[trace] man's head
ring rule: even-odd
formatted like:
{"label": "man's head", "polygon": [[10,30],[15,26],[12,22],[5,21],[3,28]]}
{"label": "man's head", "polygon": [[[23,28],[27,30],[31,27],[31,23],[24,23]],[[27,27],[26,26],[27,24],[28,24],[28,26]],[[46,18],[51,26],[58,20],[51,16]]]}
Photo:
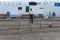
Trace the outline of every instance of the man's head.
{"label": "man's head", "polygon": [[32,11],[32,9],[29,10]]}

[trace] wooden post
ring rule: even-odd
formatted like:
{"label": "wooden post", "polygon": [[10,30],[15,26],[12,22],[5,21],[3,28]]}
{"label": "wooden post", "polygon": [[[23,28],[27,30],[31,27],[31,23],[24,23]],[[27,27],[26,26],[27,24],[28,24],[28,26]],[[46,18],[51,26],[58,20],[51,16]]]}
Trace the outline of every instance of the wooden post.
{"label": "wooden post", "polygon": [[19,36],[20,25],[20,23],[19,21],[17,27],[18,25],[18,30],[17,28],[18,32],[17,32]]}
{"label": "wooden post", "polygon": [[41,20],[40,22],[40,30],[41,28]]}
{"label": "wooden post", "polygon": [[29,27],[31,34],[32,32],[32,30],[30,22],[29,23]]}

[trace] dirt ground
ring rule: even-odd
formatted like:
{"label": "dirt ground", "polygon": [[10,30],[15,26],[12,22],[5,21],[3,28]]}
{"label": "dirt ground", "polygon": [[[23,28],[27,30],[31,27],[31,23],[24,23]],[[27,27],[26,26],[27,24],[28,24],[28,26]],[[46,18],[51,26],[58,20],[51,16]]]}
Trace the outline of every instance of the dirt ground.
{"label": "dirt ground", "polygon": [[[34,21],[33,25],[32,23],[30,23],[29,19],[25,20],[27,19],[21,20],[5,20],[1,19],[0,22],[0,40],[60,40],[60,21],[41,21],[43,20],[35,21],[38,19],[34,20]],[[49,24],[51,23],[52,24],[52,28],[49,28]]]}

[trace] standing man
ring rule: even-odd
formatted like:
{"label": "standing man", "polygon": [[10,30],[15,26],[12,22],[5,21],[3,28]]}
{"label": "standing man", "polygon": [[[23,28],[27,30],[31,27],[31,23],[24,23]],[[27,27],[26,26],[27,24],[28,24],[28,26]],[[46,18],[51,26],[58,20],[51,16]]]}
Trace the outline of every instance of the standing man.
{"label": "standing man", "polygon": [[30,22],[33,23],[33,13],[31,8],[29,13],[30,15]]}

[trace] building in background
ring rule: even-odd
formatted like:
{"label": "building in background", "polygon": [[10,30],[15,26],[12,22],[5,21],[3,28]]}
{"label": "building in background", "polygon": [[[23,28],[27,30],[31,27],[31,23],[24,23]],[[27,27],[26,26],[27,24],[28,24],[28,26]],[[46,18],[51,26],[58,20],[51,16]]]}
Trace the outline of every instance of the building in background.
{"label": "building in background", "polygon": [[29,5],[29,2],[25,2],[15,1],[3,1],[1,2],[0,0],[0,14],[3,13],[3,14],[7,14],[7,12],[10,12],[10,16],[16,16],[17,17],[22,15],[20,14],[29,14],[29,12],[27,12],[31,9],[29,8],[32,8],[32,12],[33,11],[35,15],[42,14],[45,16],[47,16],[48,14],[48,17],[50,12],[52,14],[50,14],[52,17],[54,12],[56,17],[60,17],[60,2],[48,1],[50,2],[46,1],[40,2],[35,3],[38,5]]}

